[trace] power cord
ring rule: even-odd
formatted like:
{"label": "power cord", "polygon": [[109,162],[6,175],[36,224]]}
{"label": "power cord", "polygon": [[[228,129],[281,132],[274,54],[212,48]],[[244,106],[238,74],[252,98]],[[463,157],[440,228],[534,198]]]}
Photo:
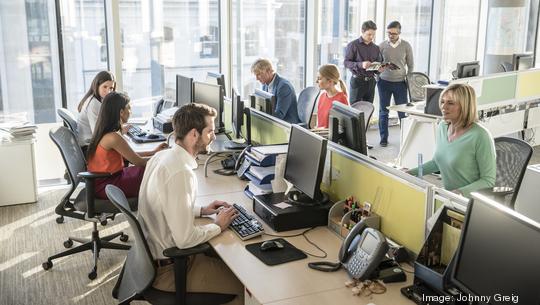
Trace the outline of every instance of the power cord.
{"label": "power cord", "polygon": [[323,253],[325,254],[323,255],[316,255],[306,251],[299,249],[301,251],[305,254],[316,258],[326,258],[328,255],[326,251],[325,251],[307,237],[306,233],[316,228],[314,227],[307,229],[300,233],[289,235],[277,235],[266,233],[262,233],[265,235],[273,237],[287,238],[294,237],[303,236],[305,240],[316,248]]}

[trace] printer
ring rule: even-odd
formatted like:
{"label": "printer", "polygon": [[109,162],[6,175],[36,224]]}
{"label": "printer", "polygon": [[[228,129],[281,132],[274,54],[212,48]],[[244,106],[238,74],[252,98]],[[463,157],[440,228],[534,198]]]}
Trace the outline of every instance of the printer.
{"label": "printer", "polygon": [[173,131],[172,120],[172,118],[174,114],[178,109],[178,107],[172,107],[167,109],[156,115],[153,119],[153,127],[159,130],[163,133],[169,133]]}

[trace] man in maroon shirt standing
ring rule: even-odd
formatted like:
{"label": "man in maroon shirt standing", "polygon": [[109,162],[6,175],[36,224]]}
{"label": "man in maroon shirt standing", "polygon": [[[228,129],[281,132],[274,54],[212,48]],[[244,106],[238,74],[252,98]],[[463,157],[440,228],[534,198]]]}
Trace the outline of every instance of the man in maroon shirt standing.
{"label": "man in maroon shirt standing", "polygon": [[378,71],[366,71],[366,68],[373,62],[382,62],[382,56],[379,47],[373,42],[377,28],[375,23],[370,20],[362,23],[362,32],[361,37],[349,43],[346,48],[344,64],[352,73],[352,77],[350,83],[350,96],[349,100],[352,105],[358,101],[367,101],[373,104],[376,83],[375,74]]}

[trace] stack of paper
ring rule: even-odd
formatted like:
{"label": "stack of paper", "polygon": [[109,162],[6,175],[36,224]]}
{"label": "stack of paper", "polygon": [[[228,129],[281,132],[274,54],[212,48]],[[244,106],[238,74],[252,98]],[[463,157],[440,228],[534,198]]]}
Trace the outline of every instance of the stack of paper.
{"label": "stack of paper", "polygon": [[12,141],[20,141],[29,139],[33,138],[37,128],[37,126],[33,124],[17,122],[9,122],[5,123],[0,123],[0,130],[4,131],[10,136]]}
{"label": "stack of paper", "polygon": [[248,184],[248,188],[250,192],[254,195],[260,195],[272,193],[272,188],[271,184],[261,184],[259,185],[251,181]]}

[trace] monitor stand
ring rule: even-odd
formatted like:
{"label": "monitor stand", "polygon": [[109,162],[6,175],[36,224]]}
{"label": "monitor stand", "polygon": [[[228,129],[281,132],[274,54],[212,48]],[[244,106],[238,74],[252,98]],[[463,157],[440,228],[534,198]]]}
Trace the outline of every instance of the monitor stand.
{"label": "monitor stand", "polygon": [[287,194],[287,203],[304,206],[310,206],[321,205],[327,202],[329,198],[327,194],[323,192],[321,192],[319,196],[316,196],[319,198],[313,199],[309,197],[309,196],[302,192],[298,190],[293,190],[288,193]]}

